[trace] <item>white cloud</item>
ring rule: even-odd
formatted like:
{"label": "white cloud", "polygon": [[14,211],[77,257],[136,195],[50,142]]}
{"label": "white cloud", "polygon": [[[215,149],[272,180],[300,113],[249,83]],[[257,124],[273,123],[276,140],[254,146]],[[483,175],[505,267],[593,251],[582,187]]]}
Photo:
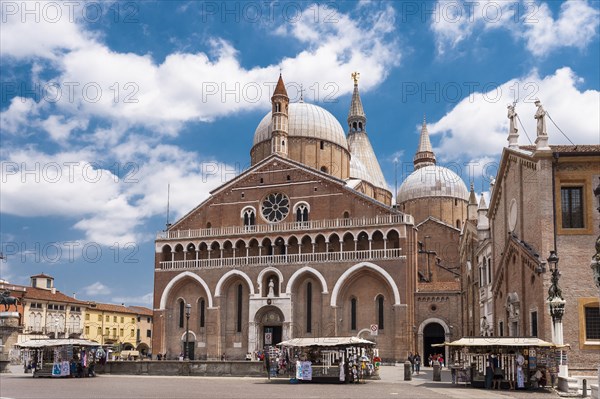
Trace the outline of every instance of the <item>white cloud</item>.
{"label": "white cloud", "polygon": [[[520,100],[516,110],[525,129],[519,128],[519,141],[521,145],[529,144],[525,132],[533,142],[536,136],[536,125],[533,115],[537,112],[533,102],[535,98],[540,98],[545,109],[560,128],[576,144],[598,144],[598,126],[600,126],[600,116],[597,111],[600,107],[600,92],[596,90],[581,91],[576,87],[581,80],[570,68],[565,67],[555,71],[553,75],[541,77],[535,71],[529,76],[510,80],[487,93],[477,93],[464,99],[437,122],[428,125],[429,134],[441,136],[440,141],[434,151],[441,160],[456,160],[466,156],[470,159],[491,156],[500,153],[502,147],[507,146],[508,124],[506,105],[512,101],[518,87]],[[551,121],[547,120],[548,131],[550,144],[568,144],[568,140],[564,137]]]}
{"label": "white cloud", "polygon": [[113,301],[117,303],[122,303],[127,306],[138,305],[144,306],[152,308],[153,300],[153,293],[151,292],[144,295],[137,296],[133,296],[113,297]]}
{"label": "white cloud", "polygon": [[41,122],[41,126],[46,130],[52,139],[58,142],[65,142],[69,137],[71,133],[74,129],[87,129],[88,124],[88,120],[84,118],[72,118],[68,120],[62,115],[50,115],[48,118]]}
{"label": "white cloud", "polygon": [[472,2],[450,2],[439,0],[436,4],[430,27],[435,36],[438,54],[443,54],[458,47],[460,43],[486,30],[505,29],[516,39],[525,40],[527,49],[535,56],[542,56],[561,47],[574,47],[584,49],[597,35],[599,11],[591,5],[588,0],[578,1],[566,1],[562,3],[558,17],[554,18],[547,2],[528,1],[514,2],[491,0]]}
{"label": "white cloud", "polygon": [[92,284],[84,287],[82,289],[85,294],[90,296],[105,295],[109,295],[112,291],[106,286],[100,282],[96,282]]}
{"label": "white cloud", "polygon": [[11,59],[34,58],[40,57],[55,60],[64,52],[83,48],[96,36],[88,31],[84,30],[81,24],[77,22],[82,14],[82,2],[69,2],[69,4],[63,4],[54,1],[16,2],[3,1],[1,5],[2,9],[2,33],[0,37],[0,55]]}
{"label": "white cloud", "polygon": [[[135,243],[153,239],[144,232],[143,224],[147,219],[157,215],[166,215],[167,184],[171,184],[171,220],[182,215],[207,198],[211,190],[235,176],[243,166],[231,166],[209,160],[202,160],[198,155],[170,145],[156,145],[153,140],[138,136],[132,136],[126,141],[107,150],[88,148],[80,151],[62,152],[50,155],[32,149],[8,150],[8,158],[3,161],[0,176],[2,183],[2,200],[0,204],[0,212],[24,217],[61,216],[76,220],[73,227],[84,232],[86,241],[106,245]],[[127,160],[104,165],[97,163],[97,159],[114,159]]]}
{"label": "white cloud", "polygon": [[38,104],[32,98],[14,97],[6,110],[0,113],[0,123],[3,133],[22,134],[21,129],[27,128],[32,117],[38,114]]}
{"label": "white cloud", "polygon": [[599,11],[591,7],[587,1],[567,1],[561,4],[561,8],[558,19],[553,19],[551,11],[546,3],[539,4],[539,11],[535,15],[536,22],[529,23],[524,33],[528,49],[533,55],[541,56],[560,47],[574,47],[582,49],[586,47],[596,35],[598,27],[598,19],[600,15]]}
{"label": "white cloud", "polygon": [[[308,43],[307,49],[274,65],[247,69],[240,64],[238,51],[229,43],[219,38],[210,38],[211,51],[192,54],[180,52],[168,55],[159,65],[148,55],[115,52],[100,42],[98,37],[90,34],[80,25],[59,23],[57,27],[45,23],[21,22],[12,18],[3,27],[3,39],[12,45],[2,49],[5,55],[13,58],[28,57],[48,58],[59,73],[41,84],[59,83],[61,96],[55,104],[61,111],[86,119],[101,117],[126,125],[143,125],[163,134],[175,134],[183,123],[190,121],[211,121],[219,117],[242,111],[267,108],[280,66],[284,67],[284,79],[291,84],[290,95],[295,95],[300,83],[304,84],[306,100],[331,101],[353,89],[349,74],[357,69],[362,73],[361,88],[366,91],[382,82],[386,78],[388,69],[400,61],[400,53],[393,34],[395,12],[390,5],[382,10],[361,13],[357,18],[337,12],[332,22],[315,20],[311,7],[306,7],[300,20],[275,29],[280,35],[291,36],[300,41]],[[25,37],[66,36],[70,39],[44,39],[43,45],[18,48],[13,44],[22,42],[17,35],[24,30],[32,31]],[[62,137],[67,133],[54,129],[55,136]]]}

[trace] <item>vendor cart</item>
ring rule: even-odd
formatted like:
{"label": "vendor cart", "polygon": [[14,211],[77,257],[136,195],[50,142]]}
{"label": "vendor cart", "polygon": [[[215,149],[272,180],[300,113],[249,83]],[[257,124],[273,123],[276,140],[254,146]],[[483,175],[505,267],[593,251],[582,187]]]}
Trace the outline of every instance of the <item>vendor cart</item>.
{"label": "vendor cart", "polygon": [[521,389],[544,386],[548,385],[553,386],[557,376],[562,350],[569,345],[558,345],[532,337],[465,337],[455,341],[432,345],[438,347],[447,346],[452,349],[450,358],[448,363],[452,372],[452,383],[458,383],[463,382],[474,387],[489,388],[494,379],[499,379],[501,387]]}
{"label": "vendor cart", "polygon": [[102,350],[99,343],[92,341],[81,339],[39,339],[35,340],[31,340],[17,344],[21,349],[26,371],[31,370],[34,377],[86,377],[95,376],[95,367],[98,355],[101,355]]}
{"label": "vendor cart", "polygon": [[364,382],[367,377],[373,374],[375,366],[373,360],[377,355],[374,342],[354,337],[324,337],[320,338],[297,338],[277,344],[282,348],[281,355],[287,362],[292,382],[320,382],[359,383]]}

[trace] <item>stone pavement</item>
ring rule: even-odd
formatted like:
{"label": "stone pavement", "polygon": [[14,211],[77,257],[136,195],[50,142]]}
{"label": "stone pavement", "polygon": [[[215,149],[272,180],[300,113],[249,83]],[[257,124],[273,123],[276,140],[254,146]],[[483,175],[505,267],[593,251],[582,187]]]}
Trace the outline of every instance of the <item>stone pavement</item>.
{"label": "stone pavement", "polygon": [[290,384],[287,379],[282,378],[269,381],[265,378],[207,377],[104,375],[93,378],[76,379],[72,378],[32,378],[30,374],[24,374],[21,367],[14,367],[14,374],[0,374],[0,397],[20,399],[56,399],[126,398],[130,399],[141,398],[181,399],[246,398],[308,399],[313,398],[378,398],[404,398],[419,399],[458,398],[507,399],[512,398],[543,399],[554,399],[559,397],[555,393],[539,391],[489,391],[450,384],[450,372],[445,370],[442,375],[442,382],[431,382],[432,373],[431,369],[425,369],[422,374],[407,382],[403,381],[403,367],[386,366],[381,368],[381,380],[368,381],[364,384]]}

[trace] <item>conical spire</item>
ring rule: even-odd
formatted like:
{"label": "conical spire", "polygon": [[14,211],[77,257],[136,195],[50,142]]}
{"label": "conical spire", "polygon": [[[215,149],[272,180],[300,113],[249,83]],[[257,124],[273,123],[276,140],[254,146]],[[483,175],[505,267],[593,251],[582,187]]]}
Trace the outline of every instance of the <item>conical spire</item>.
{"label": "conical spire", "polygon": [[283,95],[287,97],[288,96],[282,77],[281,72],[276,86],[274,91],[273,96],[278,95]]}
{"label": "conical spire", "polygon": [[476,195],[475,194],[474,190],[474,186],[473,182],[471,182],[470,187],[470,194],[469,198],[468,205],[477,205]]}
{"label": "conical spire", "polygon": [[387,185],[380,166],[365,129],[366,123],[366,116],[364,112],[358,89],[358,81],[360,74],[355,71],[352,75],[354,83],[354,89],[348,117],[348,122],[349,132],[347,140],[351,156],[350,173],[351,178],[363,180],[371,184],[376,187],[388,190]]}
{"label": "conical spire", "polygon": [[489,220],[487,216],[488,208],[483,193],[481,193],[480,201],[477,212],[478,215],[477,220],[478,238],[481,240],[489,238]]}
{"label": "conical spire", "polygon": [[351,103],[347,120],[349,128],[349,133],[360,131],[364,131],[366,128],[366,118],[360,97],[358,87],[358,80],[360,76],[359,72],[355,72],[351,75],[354,81],[354,89]]}
{"label": "conical spire", "polygon": [[477,220],[477,202],[476,195],[475,195],[473,182],[471,182],[470,189],[470,194],[468,203],[467,208],[467,219],[469,220],[473,220],[473,221]]}
{"label": "conical spire", "polygon": [[419,144],[418,148],[413,161],[415,169],[425,166],[435,165],[436,162],[435,155],[432,150],[432,148],[427,128],[426,119],[424,114]]}
{"label": "conical spire", "polygon": [[485,200],[483,193],[481,193],[478,209],[481,210],[487,210],[488,208],[488,207]]}

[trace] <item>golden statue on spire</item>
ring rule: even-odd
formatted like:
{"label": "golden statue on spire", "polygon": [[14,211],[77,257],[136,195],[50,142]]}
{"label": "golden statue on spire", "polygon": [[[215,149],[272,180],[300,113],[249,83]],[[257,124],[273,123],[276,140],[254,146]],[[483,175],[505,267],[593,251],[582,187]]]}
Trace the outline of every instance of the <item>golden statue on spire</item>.
{"label": "golden statue on spire", "polygon": [[358,72],[353,72],[351,75],[352,78],[354,82],[354,85],[357,85],[358,83],[358,81],[360,77],[360,73]]}

